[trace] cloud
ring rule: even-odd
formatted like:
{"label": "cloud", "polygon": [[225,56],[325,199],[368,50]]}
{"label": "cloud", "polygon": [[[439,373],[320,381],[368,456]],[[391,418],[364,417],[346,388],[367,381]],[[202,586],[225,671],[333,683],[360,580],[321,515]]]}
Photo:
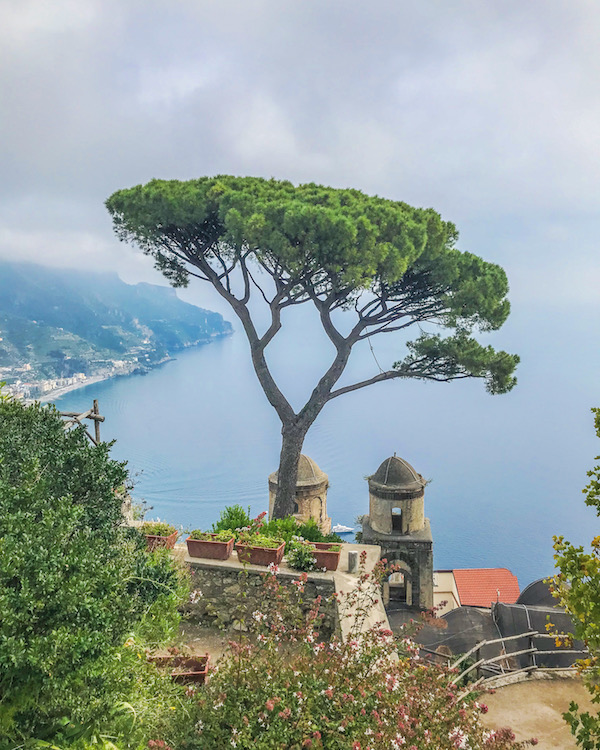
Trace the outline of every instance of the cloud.
{"label": "cloud", "polygon": [[[450,4],[437,0],[420,3],[297,0],[281,3],[273,0],[202,2],[195,0],[58,0],[53,3],[10,0],[5,4],[0,39],[0,91],[5,115],[0,124],[0,213],[3,227],[16,244],[4,243],[0,253],[21,252],[46,234],[53,239],[40,254],[46,261],[85,258],[121,268],[125,255],[111,236],[103,201],[113,190],[159,177],[186,179],[210,173],[252,174],[352,187],[419,205],[434,206],[463,229],[463,240],[477,235],[481,255],[492,250],[499,262],[513,263],[511,246],[501,247],[492,241],[508,222],[526,231],[531,267],[545,259],[543,226],[554,216],[569,230],[598,215],[596,196],[600,167],[599,121],[600,55],[594,32],[600,20],[600,6],[590,0],[574,3],[558,0],[494,4],[465,0]],[[573,263],[591,271],[596,260],[579,244],[571,249]],[[79,253],[69,252],[70,242],[88,235],[97,241],[83,241]]]}

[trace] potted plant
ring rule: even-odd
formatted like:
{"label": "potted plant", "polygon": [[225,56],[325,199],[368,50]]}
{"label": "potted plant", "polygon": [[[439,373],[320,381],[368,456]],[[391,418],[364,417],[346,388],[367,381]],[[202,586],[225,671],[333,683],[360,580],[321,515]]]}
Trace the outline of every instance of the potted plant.
{"label": "potted plant", "polygon": [[175,682],[186,684],[187,683],[205,683],[208,671],[209,654],[201,655],[179,653],[177,648],[170,649],[170,653],[166,655],[154,655],[148,656],[148,660],[159,668],[164,668],[169,670],[172,678]]}
{"label": "potted plant", "polygon": [[232,552],[235,538],[234,533],[229,529],[216,532],[205,532],[198,529],[191,531],[186,541],[189,557],[219,560],[224,560],[228,559]]}
{"label": "potted plant", "polygon": [[144,522],[140,528],[141,533],[146,536],[147,546],[150,551],[160,547],[164,547],[168,549],[172,549],[176,543],[179,533],[177,529],[170,524],[163,522],[152,522]]}
{"label": "potted plant", "polygon": [[337,543],[317,542],[313,542],[312,545],[314,548],[314,553],[316,560],[316,569],[324,569],[334,571],[337,569],[341,553],[341,544]]}
{"label": "potted plant", "polygon": [[293,569],[307,572],[313,570],[317,567],[316,562],[316,550],[312,543],[298,537],[292,537],[291,541],[286,547],[286,556],[287,564]]}
{"label": "potted plant", "polygon": [[270,564],[279,565],[283,557],[285,546],[285,541],[279,538],[269,537],[263,535],[244,532],[240,535],[236,545],[236,549],[238,554],[238,558],[241,562],[245,562],[256,565],[269,566]]}

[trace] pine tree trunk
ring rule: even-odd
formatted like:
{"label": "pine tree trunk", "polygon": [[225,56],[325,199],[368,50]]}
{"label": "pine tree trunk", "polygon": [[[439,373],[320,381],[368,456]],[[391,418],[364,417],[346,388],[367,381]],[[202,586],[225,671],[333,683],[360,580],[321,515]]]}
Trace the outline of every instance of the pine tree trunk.
{"label": "pine tree trunk", "polygon": [[302,428],[294,425],[282,427],[282,444],[278,474],[278,486],[272,514],[272,518],[281,518],[294,514],[296,484],[299,460],[304,440],[308,427]]}

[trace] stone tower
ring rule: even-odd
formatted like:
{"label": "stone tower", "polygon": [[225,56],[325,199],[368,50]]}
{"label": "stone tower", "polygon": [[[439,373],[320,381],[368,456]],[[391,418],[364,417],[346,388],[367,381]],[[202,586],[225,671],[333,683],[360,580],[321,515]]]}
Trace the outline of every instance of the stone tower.
{"label": "stone tower", "polygon": [[424,516],[424,489],[426,482],[409,463],[394,455],[383,462],[374,474],[368,478],[369,494],[369,516],[363,516],[362,523],[363,530],[362,543],[381,545],[381,557],[400,566],[401,573],[395,574],[390,581],[390,596],[409,605],[430,609],[433,605],[433,561],[432,538],[429,520]]}
{"label": "stone tower", "polygon": [[[324,534],[329,534],[331,530],[331,520],[327,515],[327,509],[326,505],[327,499],[328,477],[310,457],[301,454],[299,461],[297,481],[296,486],[294,516],[301,523],[313,518],[317,523]],[[271,518],[278,484],[278,472],[276,471],[269,476],[269,518]]]}

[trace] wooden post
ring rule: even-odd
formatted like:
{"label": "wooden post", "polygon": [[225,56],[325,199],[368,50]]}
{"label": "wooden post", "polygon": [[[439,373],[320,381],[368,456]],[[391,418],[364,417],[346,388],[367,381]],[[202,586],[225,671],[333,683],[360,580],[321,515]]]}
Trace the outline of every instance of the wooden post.
{"label": "wooden post", "polygon": [[[478,648],[475,653],[475,661],[479,663],[481,656],[481,649]],[[476,679],[477,679],[481,676],[480,672],[480,668],[478,665],[476,668]]]}
{"label": "wooden post", "polygon": [[529,655],[529,667],[533,669],[536,667],[534,639],[534,634],[528,634],[528,649],[531,649],[531,653]]}
{"label": "wooden post", "polygon": [[[94,420],[95,432],[95,439],[97,445],[101,442],[100,433],[100,422],[99,418]],[[97,399],[93,399],[93,412],[95,416],[99,416],[99,410],[98,403]]]}

